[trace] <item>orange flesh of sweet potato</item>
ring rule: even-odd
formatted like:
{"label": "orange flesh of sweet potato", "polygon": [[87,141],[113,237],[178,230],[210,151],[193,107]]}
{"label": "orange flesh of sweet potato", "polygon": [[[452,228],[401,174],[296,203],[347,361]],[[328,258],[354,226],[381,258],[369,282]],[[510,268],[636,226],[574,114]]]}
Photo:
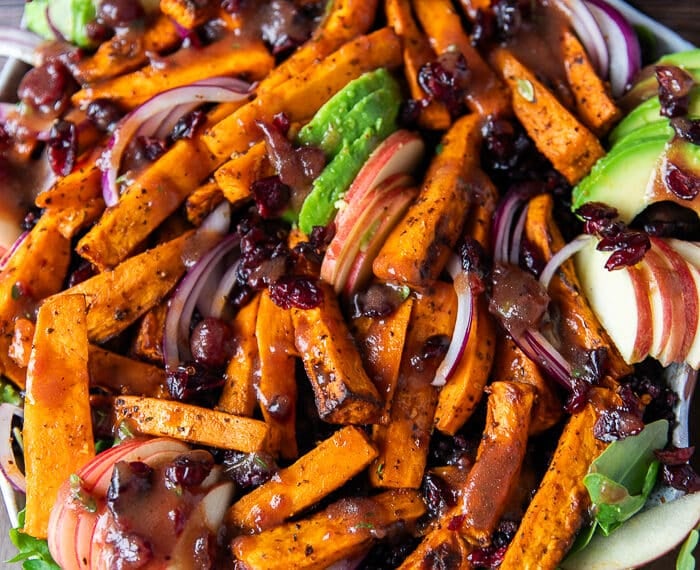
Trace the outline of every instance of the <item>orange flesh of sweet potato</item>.
{"label": "orange flesh of sweet potato", "polygon": [[216,181],[210,181],[201,185],[190,194],[187,199],[185,205],[186,213],[188,221],[197,227],[200,226],[208,214],[212,211],[224,200],[224,196]]}
{"label": "orange flesh of sweet potato", "polygon": [[86,202],[101,197],[101,171],[95,163],[99,155],[93,151],[67,175],[58,178],[51,188],[38,194],[35,200],[35,205],[40,208],[54,208],[58,209],[81,206]]}
{"label": "orange flesh of sweet potato", "polygon": [[69,207],[58,209],[51,209],[55,214],[58,221],[58,231],[67,239],[71,239],[76,236],[81,229],[89,226],[99,219],[105,209],[105,204],[103,199],[101,197],[92,199],[79,206]]}
{"label": "orange flesh of sweet potato", "polygon": [[190,232],[138,255],[131,257],[113,269],[102,272],[80,283],[60,294],[85,294],[88,307],[88,334],[91,342],[102,343],[122,331],[153,307],[162,301],[184,273],[186,248],[193,246],[198,238],[195,233]]}
{"label": "orange flesh of sweet potato", "polygon": [[269,481],[239,499],[227,512],[226,523],[245,533],[258,532],[277,526],[290,517],[313,505],[360,473],[376,456],[376,451],[362,430],[351,426],[346,426],[319,444],[289,467],[282,469]]}
{"label": "orange flesh of sweet potato", "polygon": [[423,353],[426,341],[431,337],[452,335],[456,314],[456,296],[452,286],[436,281],[431,287],[420,293],[416,294],[402,358],[398,383],[390,410],[390,422],[386,425],[374,425],[373,437],[380,454],[371,467],[369,472],[371,484],[378,487],[403,488],[418,488],[423,480],[438,394],[437,389],[431,383],[439,362],[424,361],[418,366],[411,361],[415,356]]}
{"label": "orange flesh of sweet potato", "polygon": [[77,62],[71,69],[79,81],[84,84],[107,79],[133,70],[148,62],[148,53],[161,53],[175,47],[181,40],[180,36],[174,23],[170,18],[163,14],[159,14],[142,32],[137,33],[117,34],[112,38],[99,46],[95,53]]}
{"label": "orange flesh of sweet potato", "polygon": [[89,345],[89,364],[90,385],[106,389],[116,394],[128,394],[161,398],[170,398],[166,380],[166,374],[163,368],[142,362],[104,349],[94,345]]}
{"label": "orange flesh of sweet potato", "polygon": [[34,323],[27,318],[19,317],[14,321],[14,332],[12,340],[8,350],[8,355],[13,362],[20,368],[27,368],[29,360],[35,328]]}
{"label": "orange flesh of sweet potato", "polygon": [[368,424],[376,422],[381,414],[381,400],[377,390],[365,371],[359,353],[341,312],[339,304],[331,286],[323,283],[323,301],[318,307],[306,310],[296,308],[292,309],[295,343],[304,363],[305,368],[313,389],[316,405],[320,418],[330,423],[351,424]]}
{"label": "orange flesh of sweet potato", "polygon": [[598,136],[604,136],[621,116],[621,112],[612,100],[604,83],[597,75],[582,45],[572,32],[564,29],[561,39],[566,75],[575,99],[577,114],[585,125]]}
{"label": "orange flesh of sweet potato", "polygon": [[115,425],[125,421],[137,432],[145,435],[170,437],[197,444],[250,453],[260,451],[265,448],[268,430],[264,422],[257,420],[233,415],[197,406],[174,401],[137,396],[123,395],[114,398]]}
{"label": "orange flesh of sweet potato", "polygon": [[413,304],[413,299],[409,297],[391,315],[382,318],[360,317],[353,320],[352,325],[353,333],[358,345],[365,369],[375,385],[384,402],[384,412],[380,423],[386,423],[398,378],[402,355]]}
{"label": "orange flesh of sweet potato", "polygon": [[257,389],[257,396],[264,419],[269,428],[268,448],[272,453],[288,459],[296,458],[298,454],[296,436],[296,415],[297,387],[295,375],[295,360],[297,353],[294,344],[294,333],[291,312],[275,305],[268,292],[264,290],[259,301],[255,332],[259,357],[260,377]]}
{"label": "orange flesh of sweet potato", "polygon": [[20,388],[24,388],[26,371],[15,364],[8,354],[14,333],[14,323],[17,318],[33,315],[38,301],[60,291],[67,272],[70,258],[70,241],[64,238],[58,230],[58,219],[48,211],[42,216],[23,242],[15,252],[0,275],[0,371]]}
{"label": "orange flesh of sweet potato", "polygon": [[244,76],[251,80],[262,79],[274,65],[274,60],[261,41],[246,41],[233,35],[229,35],[205,47],[180,49],[173,54],[162,58],[158,65],[148,65],[139,70],[110,79],[77,92],[72,97],[73,104],[80,107],[86,107],[90,102],[100,99],[109,99],[126,109],[133,109],[157,94],[176,87],[187,85],[193,82],[217,76]]}
{"label": "orange flesh of sweet potato", "polygon": [[260,141],[244,152],[237,155],[225,163],[215,171],[214,176],[226,199],[234,205],[238,205],[242,202],[252,197],[250,186],[256,180],[268,174],[269,163],[265,141]]}
{"label": "orange flesh of sweet potato", "polygon": [[473,112],[484,117],[508,115],[510,111],[507,89],[474,47],[462,27],[460,17],[449,0],[413,0],[412,4],[421,25],[425,31],[435,52],[440,55],[457,50],[464,56],[470,74],[467,89],[467,104]]}
{"label": "orange flesh of sweet potato", "polygon": [[236,537],[232,542],[231,549],[236,559],[250,570],[283,570],[302,568],[309,570],[322,570],[341,560],[350,560],[368,551],[378,533],[382,534],[398,522],[410,526],[425,513],[425,505],[416,491],[401,489],[388,491],[370,498],[348,498],[335,502],[325,509],[305,519],[285,524],[256,535]]}
{"label": "orange flesh of sweet potato", "polygon": [[539,82],[531,71],[526,68],[515,56],[505,49],[499,49],[494,52],[493,61],[511,91],[512,103],[515,114],[538,148],[552,163],[554,167],[573,185],[588,173],[597,160],[606,154],[598,139],[569,112],[544,85]]}
{"label": "orange flesh of sweet potato", "polygon": [[[593,312],[581,289],[572,260],[568,260],[560,266],[549,286],[549,295],[557,305],[561,314],[560,332],[564,343],[570,343],[588,350],[603,348],[607,351],[608,373],[615,379],[630,373],[632,369],[627,365]],[[552,198],[545,193],[532,199],[528,207],[525,229],[525,235],[541,258],[546,262],[566,244],[552,216]]]}
{"label": "orange flesh of sweet potato", "polygon": [[237,341],[235,351],[228,364],[225,375],[225,383],[216,407],[220,410],[233,414],[251,417],[254,413],[257,400],[255,389],[259,381],[260,368],[256,330],[257,319],[260,301],[260,294],[251,300],[248,304],[241,308],[232,323],[234,334]]}
{"label": "orange flesh of sweet potato", "polygon": [[460,533],[469,543],[483,547],[490,545],[492,535],[505,509],[512,491],[516,486],[526,450],[531,412],[536,390],[527,384],[496,381],[490,385],[485,428],[480,442],[475,464],[469,472],[464,486],[461,490],[457,512],[464,517],[461,522]]}
{"label": "orange flesh of sweet potato", "polygon": [[[402,41],[403,48],[404,74],[410,90],[411,98],[418,100],[425,99],[428,95],[418,83],[418,73],[423,65],[437,59],[425,35],[418,29],[412,14],[410,0],[385,0],[385,11],[388,25],[393,28]],[[432,100],[426,108],[422,109],[419,118],[419,124],[424,128],[436,130],[446,130],[451,125],[451,118],[444,104],[436,100]]]}
{"label": "orange flesh of sweet potato", "polygon": [[466,115],[455,122],[442,140],[441,150],[432,160],[418,197],[392,231],[373,263],[374,274],[381,280],[396,280],[413,285],[423,284],[438,277],[445,265],[453,247],[461,234],[470,199],[469,190],[466,182],[471,168],[478,163],[481,137],[481,121],[478,115]]}
{"label": "orange flesh of sweet potato", "polygon": [[168,305],[167,301],[163,300],[148,311],[142,318],[138,326],[137,332],[131,348],[131,353],[140,358],[162,365],[164,364],[163,351],[163,347],[165,323],[168,309]]}
{"label": "orange flesh of sweet potato", "polygon": [[160,0],[160,9],[162,13],[170,17],[181,26],[189,30],[204,23],[215,16],[218,10],[217,3],[210,3],[206,2],[200,3],[189,0]]}
{"label": "orange flesh of sweet potato", "polygon": [[46,538],[50,511],[57,497],[58,490],[65,480],[95,455],[89,398],[88,349],[85,298],[81,295],[66,295],[46,300],[39,309],[34,340],[27,376],[23,438],[25,450],[27,494],[25,532],[39,538]]}
{"label": "orange flesh of sweet potato", "polygon": [[[507,550],[500,568],[504,570],[525,570],[530,569],[547,570],[556,568],[570,547],[583,522],[590,504],[588,492],[583,484],[583,479],[594,459],[604,450],[606,444],[594,438],[593,429],[598,417],[593,403],[588,403],[585,408],[571,417],[564,429],[551,462],[533,499],[529,506],[514,538]],[[609,401],[609,396],[604,389],[596,389],[599,395],[604,401]]]}
{"label": "orange flesh of sweet potato", "polygon": [[435,568],[448,568],[452,570],[471,570],[475,566],[467,559],[473,548],[465,542],[459,533],[443,528],[439,528],[429,532],[423,539],[419,545],[403,562],[397,570],[425,570]]}

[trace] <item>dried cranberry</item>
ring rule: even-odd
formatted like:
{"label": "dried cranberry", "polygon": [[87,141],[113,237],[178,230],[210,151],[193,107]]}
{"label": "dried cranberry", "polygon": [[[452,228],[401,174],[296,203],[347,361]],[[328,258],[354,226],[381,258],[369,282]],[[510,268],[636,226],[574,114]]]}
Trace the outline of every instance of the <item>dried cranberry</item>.
{"label": "dried cranberry", "polygon": [[57,120],[52,127],[47,144],[47,152],[50,165],[54,173],[60,176],[67,176],[73,169],[77,158],[78,146],[78,141],[77,130],[75,126],[72,122],[64,120]]}
{"label": "dried cranberry", "polygon": [[453,118],[459,116],[464,111],[465,91],[468,84],[469,72],[464,56],[458,52],[447,52],[439,56],[437,60],[429,62],[422,66],[418,73],[419,84],[430,97],[442,102],[446,107]]}
{"label": "dried cranberry", "polygon": [[227,12],[232,14],[236,14],[240,11],[244,4],[246,0],[222,0],[222,8]]}
{"label": "dried cranberry", "polygon": [[422,485],[422,493],[426,504],[431,516],[435,517],[439,516],[449,508],[455,506],[457,501],[457,497],[455,493],[445,481],[445,480],[433,473],[429,472],[424,478]]}
{"label": "dried cranberry", "polygon": [[688,113],[690,91],[694,85],[694,79],[684,70],[676,66],[662,65],[655,68],[656,76],[659,86],[658,92],[661,105],[661,115],[668,117],[679,117]]}
{"label": "dried cranberry", "polygon": [[238,487],[243,488],[256,487],[268,481],[277,470],[277,465],[273,456],[264,452],[250,453],[246,453],[235,451],[227,451],[224,456],[223,464],[225,473],[235,482]]}
{"label": "dried cranberry", "polygon": [[260,215],[265,218],[272,218],[281,215],[289,202],[291,191],[290,187],[285,184],[281,181],[279,176],[271,176],[257,180],[252,183],[251,188]]}
{"label": "dried cranberry", "polygon": [[113,101],[106,99],[97,99],[89,104],[87,110],[87,116],[100,131],[107,132],[111,132],[123,115],[122,110]]}
{"label": "dried cranberry", "polygon": [[166,486],[173,487],[194,487],[200,485],[209,475],[214,465],[213,457],[207,452],[199,451],[191,454],[187,454],[176,457],[165,469],[165,474]]}
{"label": "dried cranberry", "polygon": [[165,142],[157,138],[145,136],[138,136],[135,143],[140,147],[140,153],[148,162],[154,162],[164,154],[167,150]]}
{"label": "dried cranberry", "polygon": [[671,447],[670,449],[654,451],[655,455],[663,464],[671,466],[678,466],[689,462],[693,455],[695,450],[694,446],[682,448]]}
{"label": "dried cranberry", "polygon": [[222,386],[225,381],[224,375],[216,370],[204,366],[196,362],[192,362],[179,365],[175,370],[168,370],[166,381],[170,395],[176,400],[185,401],[189,401],[206,394]]}
{"label": "dried cranberry", "polygon": [[684,200],[693,200],[700,192],[700,179],[693,174],[687,173],[674,164],[668,163],[665,174],[664,179],[666,185],[675,195]]}
{"label": "dried cranberry", "polygon": [[213,317],[208,317],[198,323],[194,328],[190,337],[190,348],[195,361],[209,367],[222,367],[226,365],[232,356],[236,346],[236,341],[233,329],[226,321]]}
{"label": "dried cranberry", "polygon": [[24,103],[42,112],[59,111],[69,98],[74,83],[67,69],[58,61],[52,59],[41,65],[33,68],[24,75],[18,89],[18,96]]}
{"label": "dried cranberry", "polygon": [[402,127],[412,129],[417,128],[421,112],[427,105],[427,100],[409,99],[403,101],[400,107],[398,121]]}
{"label": "dried cranberry", "polygon": [[532,151],[533,146],[522,129],[506,119],[490,118],[482,128],[483,142],[482,159],[488,169],[499,171],[510,171],[523,161],[528,152]]}
{"label": "dried cranberry", "polygon": [[488,256],[484,248],[476,239],[466,236],[461,242],[458,247],[458,252],[460,256],[462,268],[464,271],[472,273],[482,279],[486,277],[490,271]]}
{"label": "dried cranberry", "polygon": [[24,231],[30,231],[34,227],[41,217],[44,211],[35,206],[32,206],[23,219],[21,226]]}
{"label": "dried cranberry", "polygon": [[604,232],[610,230],[614,221],[618,218],[618,212],[615,208],[600,202],[587,202],[576,210],[576,214],[585,220],[584,231],[589,234],[594,234]]}
{"label": "dried cranberry", "polygon": [[85,29],[87,37],[95,44],[104,42],[114,35],[114,30],[104,23],[97,20],[94,20],[87,23]]}
{"label": "dried cranberry", "polygon": [[395,312],[406,297],[406,291],[397,287],[387,284],[373,283],[366,291],[360,292],[354,295],[351,300],[352,314],[353,318],[362,317],[380,318],[386,317]]}
{"label": "dried cranberry", "polygon": [[605,267],[609,270],[618,269],[627,266],[632,266],[642,260],[646,252],[650,249],[651,245],[649,237],[646,233],[639,231],[627,229],[620,229],[603,236],[597,245],[597,249],[601,251],[611,251],[613,252],[606,262]]}
{"label": "dried cranberry", "polygon": [[170,138],[173,142],[182,139],[191,139],[199,128],[205,124],[206,116],[203,111],[198,109],[191,112],[185,115],[178,120],[174,126]]}
{"label": "dried cranberry", "polygon": [[518,0],[499,0],[493,4],[492,10],[493,10],[499,37],[504,41],[516,35],[522,24],[523,17]]}
{"label": "dried cranberry", "polygon": [[72,271],[69,277],[68,282],[68,288],[73,287],[95,275],[96,271],[94,267],[90,262],[83,260],[76,269]]}
{"label": "dried cranberry", "polygon": [[418,353],[411,356],[410,361],[413,368],[418,371],[425,369],[425,366],[428,361],[435,361],[443,357],[446,353],[449,347],[450,339],[447,335],[438,334],[429,337],[424,343],[421,349]]}
{"label": "dried cranberry", "polygon": [[282,134],[286,136],[288,132],[291,125],[291,121],[285,112],[279,112],[273,116],[272,123],[277,130]]}
{"label": "dried cranberry", "polygon": [[102,0],[99,4],[97,16],[100,21],[108,26],[115,28],[127,26],[134,21],[144,17],[144,10],[139,0]]}
{"label": "dried cranberry", "polygon": [[476,12],[471,35],[471,43],[477,47],[483,47],[487,44],[492,41],[496,34],[496,18],[494,12],[491,10],[484,10],[479,7]]}
{"label": "dried cranberry", "polygon": [[323,291],[316,280],[307,277],[291,276],[287,275],[279,279],[270,286],[269,290],[272,301],[281,308],[288,309],[295,307],[301,309],[312,309],[319,306],[323,301]]}
{"label": "dried cranberry", "polygon": [[263,40],[271,46],[273,54],[277,55],[287,52],[303,43],[311,34],[312,22],[299,11],[292,1],[286,0],[273,0],[260,11],[260,16],[262,20],[261,31]]}
{"label": "dried cranberry", "polygon": [[700,145],[700,119],[693,119],[684,116],[682,117],[674,117],[670,121],[676,135],[682,139],[692,143],[696,145]]}
{"label": "dried cranberry", "polygon": [[689,464],[684,464],[674,466],[664,465],[662,471],[662,476],[664,483],[674,488],[690,493],[694,493],[700,491],[700,477]]}

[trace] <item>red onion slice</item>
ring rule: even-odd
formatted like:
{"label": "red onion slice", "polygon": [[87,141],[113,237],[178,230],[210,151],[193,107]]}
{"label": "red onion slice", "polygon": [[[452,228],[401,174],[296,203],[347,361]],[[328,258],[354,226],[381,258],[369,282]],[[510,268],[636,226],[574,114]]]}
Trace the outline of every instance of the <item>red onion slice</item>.
{"label": "red onion slice", "polygon": [[605,39],[610,56],[609,71],[611,90],[614,97],[620,97],[641,68],[641,52],[637,36],[633,28],[620,12],[602,0],[584,0],[597,23]]}
{"label": "red onion slice", "polygon": [[[511,262],[512,253],[515,244],[517,245],[519,253],[519,240],[517,239],[518,243],[514,244],[514,238],[517,238],[514,227],[514,223],[517,226],[520,219],[516,223],[516,216],[523,216],[519,212],[529,197],[529,193],[525,190],[515,188],[508,191],[503,199],[499,204],[494,215],[494,220],[492,230],[494,249],[494,263],[498,263],[505,264]],[[524,219],[522,223],[524,228]]]}
{"label": "red onion slice", "polygon": [[591,60],[591,62],[599,75],[603,78],[607,78],[609,70],[609,59],[608,46],[596,20],[586,4],[583,0],[559,0],[558,4],[569,17],[572,26],[582,43]]}
{"label": "red onion slice", "polygon": [[229,102],[240,101],[249,95],[250,84],[231,79],[224,82],[222,77],[222,83],[195,82],[189,85],[174,88],[163,92],[153,97],[121,119],[114,131],[111,142],[111,146],[104,152],[100,161],[100,167],[105,173],[103,180],[103,196],[107,206],[113,206],[118,200],[119,193],[116,182],[122,157],[129,143],[136,134],[149,135],[154,133],[147,133],[141,130],[142,125],[155,115],[167,111],[171,111],[179,106],[184,110],[194,103],[199,104],[207,102]]}
{"label": "red onion slice", "polygon": [[518,265],[520,261],[520,252],[528,210],[528,206],[526,205],[521,212],[516,223],[512,233],[510,249],[508,253],[508,258],[511,264]]}
{"label": "red onion slice", "polygon": [[197,231],[200,235],[206,232],[223,237],[225,235],[229,233],[231,221],[231,207],[229,202],[224,201],[215,208],[204,220]]}
{"label": "red onion slice", "polygon": [[551,258],[542,271],[540,275],[539,280],[544,289],[547,290],[552,278],[560,266],[567,260],[579,251],[583,249],[593,236],[586,234],[579,236],[567,244],[562,248]]}
{"label": "red onion slice", "polygon": [[208,316],[219,318],[223,317],[226,306],[228,295],[237,281],[237,275],[240,263],[236,262],[227,269],[220,280],[212,298]]}
{"label": "red onion slice", "polygon": [[572,389],[571,382],[571,366],[561,354],[544,336],[541,332],[533,329],[527,329],[522,338],[513,339],[527,355],[531,359],[541,365],[548,373],[552,377],[565,387],[570,390]]}
{"label": "red onion slice", "polygon": [[29,234],[29,231],[24,231],[15,241],[3,255],[0,259],[0,271],[5,269],[12,256],[27,238]]}
{"label": "red onion slice", "polygon": [[35,66],[40,63],[40,58],[36,50],[39,45],[45,41],[42,38],[30,31],[7,26],[0,26],[0,56],[5,57],[18,59],[30,65]]}

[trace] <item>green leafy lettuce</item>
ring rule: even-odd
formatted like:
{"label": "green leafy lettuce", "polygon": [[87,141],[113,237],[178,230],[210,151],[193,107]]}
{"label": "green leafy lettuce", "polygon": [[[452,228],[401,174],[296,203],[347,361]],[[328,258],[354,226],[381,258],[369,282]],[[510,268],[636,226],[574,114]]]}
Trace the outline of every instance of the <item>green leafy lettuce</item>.
{"label": "green leafy lettuce", "polygon": [[12,542],[19,551],[17,555],[6,562],[8,563],[16,563],[23,562],[22,566],[23,570],[60,570],[60,568],[53,559],[50,554],[47,541],[35,538],[19,530],[24,526],[24,511],[19,512],[19,527],[10,530],[9,535]]}

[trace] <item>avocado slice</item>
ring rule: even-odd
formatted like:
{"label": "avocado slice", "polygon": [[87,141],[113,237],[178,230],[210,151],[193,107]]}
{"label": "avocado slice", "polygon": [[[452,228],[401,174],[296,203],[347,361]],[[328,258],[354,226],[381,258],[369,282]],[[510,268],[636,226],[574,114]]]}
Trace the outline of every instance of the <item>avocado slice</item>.
{"label": "avocado slice", "polygon": [[[610,144],[614,144],[623,137],[633,132],[650,123],[660,121],[668,121],[668,119],[660,114],[661,106],[657,96],[643,102],[631,111],[615,128],[610,134],[608,139]],[[700,116],[700,87],[696,87],[691,91],[689,109],[688,113],[690,117]]]}
{"label": "avocado slice", "polygon": [[54,31],[49,23],[47,11],[50,7],[52,24],[59,33],[68,41],[82,47],[94,47],[94,41],[87,36],[87,25],[95,19],[97,14],[97,1],[88,0],[34,0],[26,3],[24,17],[28,29],[47,39],[55,39]]}
{"label": "avocado slice", "polygon": [[691,68],[700,68],[700,49],[694,49],[685,51],[668,54],[663,56],[658,60],[657,65],[673,65],[688,70]]}
{"label": "avocado slice", "polygon": [[[650,68],[643,71],[642,76],[623,97],[621,104],[623,108],[632,109],[643,102],[657,95],[658,93],[658,82],[652,65]],[[684,68],[687,73],[694,79],[696,83],[700,83],[700,66],[696,67],[692,67]]]}
{"label": "avocado slice", "polygon": [[669,121],[658,121],[647,124],[617,140],[610,150],[608,154],[613,154],[621,152],[627,148],[648,140],[657,138],[664,137],[668,140],[674,135],[674,131]]}
{"label": "avocado slice", "polygon": [[[394,87],[398,88],[395,81],[386,69],[382,68],[366,73],[349,83],[318,110],[312,119],[299,132],[297,139],[300,144],[319,147],[327,154],[332,156],[340,150],[336,137],[343,132],[343,124],[349,112],[361,101],[372,93],[383,88],[393,89]],[[324,143],[327,139],[327,148],[324,148]],[[333,137],[327,134],[333,132]]]}

